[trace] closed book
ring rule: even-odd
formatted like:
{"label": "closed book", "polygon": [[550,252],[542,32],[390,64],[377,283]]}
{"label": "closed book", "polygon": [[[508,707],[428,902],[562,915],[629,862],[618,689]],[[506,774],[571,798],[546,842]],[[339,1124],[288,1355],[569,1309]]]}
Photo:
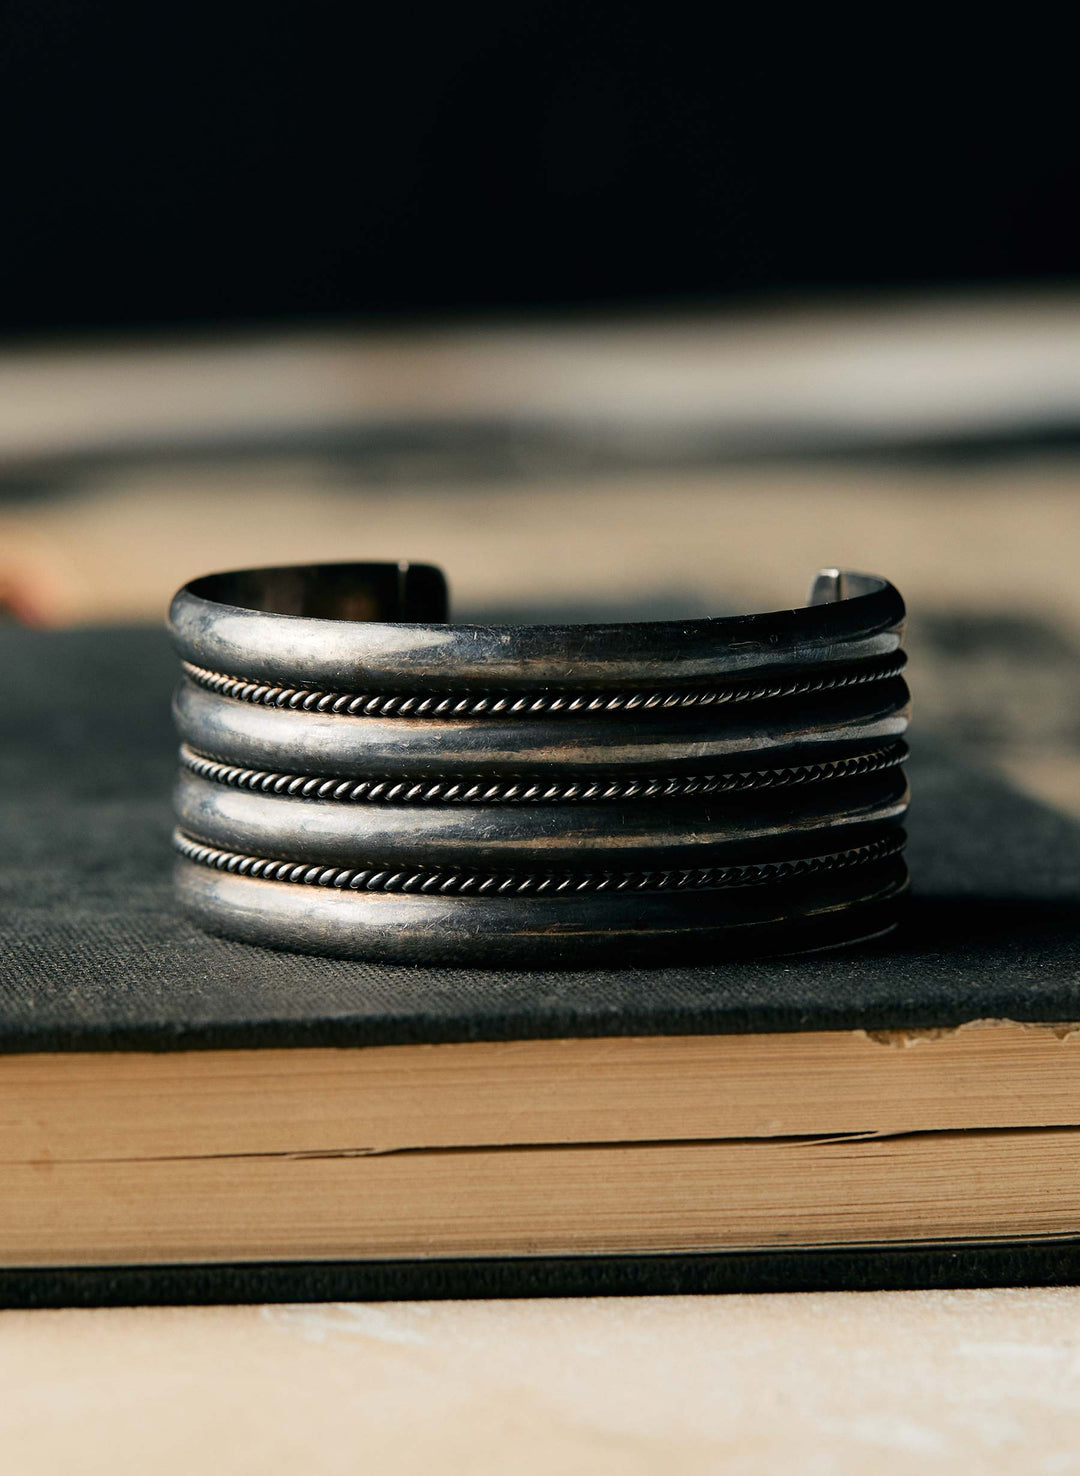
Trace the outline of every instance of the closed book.
{"label": "closed book", "polygon": [[174,666],[162,636],[146,631],[6,632],[0,638],[9,701],[0,709],[4,769],[0,986],[0,1302],[17,1305],[981,1284],[1072,1279],[1080,1272],[1080,826],[943,751],[914,747],[909,855],[914,891],[897,932],[854,948],[697,966],[537,972],[394,966],[264,950],[200,933],[172,902],[169,795],[175,753],[168,706]]}

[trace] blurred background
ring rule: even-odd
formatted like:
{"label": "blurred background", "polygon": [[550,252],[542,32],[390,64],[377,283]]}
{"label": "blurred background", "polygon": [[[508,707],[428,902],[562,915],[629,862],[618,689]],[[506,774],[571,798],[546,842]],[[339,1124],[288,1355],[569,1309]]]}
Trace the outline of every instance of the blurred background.
{"label": "blurred background", "polygon": [[1080,161],[1070,52],[1039,26],[948,30],[913,11],[864,33],[859,19],[700,17],[698,8],[531,3],[430,7],[81,5],[75,0],[10,0],[0,21],[5,206],[0,257],[0,620],[55,629],[113,625],[122,659],[169,663],[161,642],[119,628],[158,625],[175,586],[215,567],[330,558],[434,560],[448,571],[458,618],[659,618],[800,604],[819,565],[846,565],[887,574],[909,599],[917,731],[957,739],[1038,795],[1080,812]]}

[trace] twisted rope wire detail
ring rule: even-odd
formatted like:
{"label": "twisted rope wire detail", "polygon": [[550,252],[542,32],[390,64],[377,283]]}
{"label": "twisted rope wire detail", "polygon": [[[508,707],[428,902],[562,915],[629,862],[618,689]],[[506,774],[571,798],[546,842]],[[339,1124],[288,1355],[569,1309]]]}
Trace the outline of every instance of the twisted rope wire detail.
{"label": "twisted rope wire detail", "polygon": [[685,869],[566,873],[482,873],[425,869],[341,868],[245,855],[202,844],[176,829],[173,838],[176,850],[189,861],[220,871],[267,880],[341,890],[451,896],[550,896],[558,894],[713,890],[757,886],[881,861],[900,853],[904,844],[903,831],[835,853],[781,861]]}
{"label": "twisted rope wire detail", "polygon": [[236,788],[269,794],[343,803],[456,803],[497,804],[589,802],[617,800],[678,798],[783,788],[838,779],[859,777],[893,768],[904,761],[908,751],[906,743],[899,741],[859,755],[812,763],[759,770],[700,775],[634,777],[584,776],[558,779],[518,776],[497,779],[490,776],[446,775],[420,779],[381,777],[361,779],[295,775],[250,769],[207,758],[184,744],[179,752],[182,766],[203,779]]}
{"label": "twisted rope wire detail", "polygon": [[754,686],[734,683],[718,687],[635,692],[513,694],[493,692],[474,694],[352,694],[283,686],[215,672],[185,661],[181,664],[187,677],[198,686],[234,700],[283,709],[375,717],[458,717],[577,713],[610,713],[717,706],[810,694],[886,680],[900,674],[906,662],[902,652],[833,673],[792,677],[778,682]]}

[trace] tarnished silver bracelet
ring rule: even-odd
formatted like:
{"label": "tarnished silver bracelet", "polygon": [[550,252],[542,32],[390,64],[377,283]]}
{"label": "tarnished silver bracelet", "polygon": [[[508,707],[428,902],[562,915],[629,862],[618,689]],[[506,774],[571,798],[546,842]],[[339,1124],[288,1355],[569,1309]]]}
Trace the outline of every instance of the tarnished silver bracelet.
{"label": "tarnished silver bracelet", "polygon": [[516,627],[449,624],[443,575],[426,565],[334,564],[212,574],[186,585],[171,603],[170,630],[184,667],[174,706],[182,743],[176,802],[177,885],[183,907],[206,929],[269,947],[405,962],[532,966],[716,961],[734,954],[791,951],[872,937],[891,927],[907,883],[901,825],[909,797],[902,769],[909,700],[902,672],[903,601],[890,583],[872,576],[829,570],[817,575],[807,607],[764,614],[673,622]]}

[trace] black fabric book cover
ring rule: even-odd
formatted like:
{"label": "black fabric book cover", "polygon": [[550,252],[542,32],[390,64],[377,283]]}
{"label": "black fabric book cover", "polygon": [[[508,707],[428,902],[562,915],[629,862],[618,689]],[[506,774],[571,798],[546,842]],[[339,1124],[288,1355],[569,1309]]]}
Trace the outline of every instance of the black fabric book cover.
{"label": "black fabric book cover", "polygon": [[[915,890],[899,934],[858,949],[694,968],[539,973],[409,968],[273,953],[203,935],[177,914],[172,903],[169,796],[176,757],[168,702],[176,668],[162,636],[149,629],[40,633],[0,632],[0,664],[9,698],[0,709],[4,785],[0,796],[0,1052],[371,1044],[518,1038],[949,1026],[982,1017],[1058,1022],[1080,1020],[1080,824],[937,752],[914,750],[909,855]],[[0,1305],[600,1293],[797,1287],[1002,1284],[1070,1280],[1080,1272],[1080,1242],[702,1256],[541,1258],[519,1261],[325,1264],[0,1271]]]}

